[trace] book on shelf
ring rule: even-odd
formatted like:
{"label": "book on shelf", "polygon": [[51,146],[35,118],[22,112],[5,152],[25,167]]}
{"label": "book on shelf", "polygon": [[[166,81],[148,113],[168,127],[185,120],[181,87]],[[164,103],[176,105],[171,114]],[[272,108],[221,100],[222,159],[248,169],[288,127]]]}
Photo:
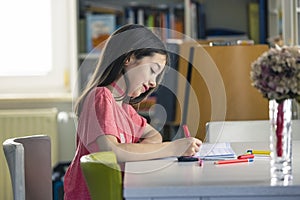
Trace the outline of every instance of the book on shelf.
{"label": "book on shelf", "polygon": [[126,7],[125,12],[126,22],[129,24],[134,24],[138,21],[136,21],[135,13],[132,7]]}
{"label": "book on shelf", "polygon": [[[158,33],[157,34],[164,40],[171,38],[175,38],[182,39],[182,34],[184,32],[183,19],[183,12],[184,14],[183,8],[169,7],[171,8],[156,8],[152,7],[150,8],[142,6],[129,6],[125,8],[125,21],[128,23],[137,23],[152,28],[162,28],[159,30],[157,29]],[[182,33],[180,34],[176,34],[176,32]]]}
{"label": "book on shelf", "polygon": [[97,46],[106,40],[113,32],[116,28],[116,16],[113,14],[99,14],[87,13],[86,16],[86,43],[87,47],[86,49],[88,53],[94,49],[98,50]]}
{"label": "book on shelf", "polygon": [[79,52],[82,53],[86,53],[86,20],[84,19],[79,19],[79,29],[78,36],[79,48]]}
{"label": "book on shelf", "polygon": [[266,15],[267,1],[265,0],[260,0],[257,2],[250,2],[248,5],[248,13],[249,33],[249,37],[253,40],[258,44],[266,44],[267,42],[267,19]]}
{"label": "book on shelf", "polygon": [[197,20],[197,38],[200,39],[205,39],[206,22],[204,21],[206,21],[205,10],[203,3],[196,2],[196,8],[197,16],[196,14]]}
{"label": "book on shelf", "polygon": [[260,41],[259,34],[259,4],[255,2],[252,2],[248,4],[249,24],[249,35],[252,40],[254,40],[257,45]]}
{"label": "book on shelf", "polygon": [[186,27],[185,27],[187,32],[185,33],[189,36],[195,39],[205,39],[205,28],[206,30],[205,23],[205,11],[204,4],[203,2],[195,1],[190,1],[188,5],[186,5],[186,7],[188,11],[186,11],[186,19],[185,24],[189,25]]}
{"label": "book on shelf", "polygon": [[137,14],[137,23],[143,25],[144,25],[144,10],[142,9],[138,9]]}
{"label": "book on shelf", "polygon": [[190,7],[191,13],[190,11],[191,19],[191,37],[193,38],[197,38],[198,36],[198,28],[197,13],[197,5],[194,3],[192,3],[191,2]]}
{"label": "book on shelf", "polygon": [[266,0],[258,0],[259,6],[259,43],[261,44],[265,44],[267,43],[266,39],[267,41],[267,17],[265,13],[266,13],[268,1]]}

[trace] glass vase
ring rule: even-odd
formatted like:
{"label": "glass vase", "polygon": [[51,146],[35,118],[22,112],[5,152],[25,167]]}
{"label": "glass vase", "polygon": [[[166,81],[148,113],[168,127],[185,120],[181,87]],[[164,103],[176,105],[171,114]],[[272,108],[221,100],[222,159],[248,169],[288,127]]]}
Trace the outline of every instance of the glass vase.
{"label": "glass vase", "polygon": [[270,165],[271,185],[287,185],[291,183],[293,177],[292,176],[292,131],[291,127],[292,121],[292,99],[287,99],[278,103],[274,100],[269,100],[269,115],[271,128],[270,133],[270,148],[271,152],[270,157],[271,155]]}

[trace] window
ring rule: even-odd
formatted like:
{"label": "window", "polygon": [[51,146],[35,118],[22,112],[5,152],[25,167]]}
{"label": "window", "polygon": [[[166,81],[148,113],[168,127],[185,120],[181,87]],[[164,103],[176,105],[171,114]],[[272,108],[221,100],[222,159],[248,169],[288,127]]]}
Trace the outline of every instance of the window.
{"label": "window", "polygon": [[[0,47],[3,54],[2,62],[0,73],[1,76],[10,76],[43,75],[48,74],[52,67],[52,38],[51,15],[51,4],[50,0],[17,0],[15,1],[5,1],[5,6],[1,5],[0,19],[0,23],[3,27],[0,39]],[[36,7],[39,9],[30,9]]]}
{"label": "window", "polygon": [[76,54],[75,41],[74,37],[76,28],[76,0],[21,0],[7,1],[1,0],[0,7],[0,22],[1,26],[0,49],[1,56],[0,69],[0,93],[62,93],[70,90],[69,77],[71,68],[76,68],[74,60]]}

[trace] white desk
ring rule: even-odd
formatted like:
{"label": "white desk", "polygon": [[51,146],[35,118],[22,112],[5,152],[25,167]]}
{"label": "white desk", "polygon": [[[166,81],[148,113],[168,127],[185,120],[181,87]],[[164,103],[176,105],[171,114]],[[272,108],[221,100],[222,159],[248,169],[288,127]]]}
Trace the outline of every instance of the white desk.
{"label": "white desk", "polygon": [[[153,160],[149,161],[133,162],[126,163],[125,167],[124,186],[123,192],[125,200],[173,200],[186,199],[190,200],[211,199],[250,199],[269,199],[289,199],[300,199],[300,141],[293,142],[293,181],[292,185],[286,186],[270,186],[269,158],[256,158],[253,163],[241,163],[222,165],[214,165],[212,161],[205,161],[204,166],[200,167],[197,162],[183,163],[178,163],[176,159]],[[268,149],[268,143],[230,143],[237,154],[243,154],[248,149]]]}

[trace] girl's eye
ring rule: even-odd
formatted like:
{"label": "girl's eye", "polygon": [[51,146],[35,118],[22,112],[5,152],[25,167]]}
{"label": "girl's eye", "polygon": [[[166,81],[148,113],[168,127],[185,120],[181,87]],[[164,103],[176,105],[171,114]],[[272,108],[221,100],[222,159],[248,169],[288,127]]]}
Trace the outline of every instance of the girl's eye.
{"label": "girl's eye", "polygon": [[159,66],[155,65],[152,65],[151,68],[151,72],[155,74],[158,74],[160,69]]}

